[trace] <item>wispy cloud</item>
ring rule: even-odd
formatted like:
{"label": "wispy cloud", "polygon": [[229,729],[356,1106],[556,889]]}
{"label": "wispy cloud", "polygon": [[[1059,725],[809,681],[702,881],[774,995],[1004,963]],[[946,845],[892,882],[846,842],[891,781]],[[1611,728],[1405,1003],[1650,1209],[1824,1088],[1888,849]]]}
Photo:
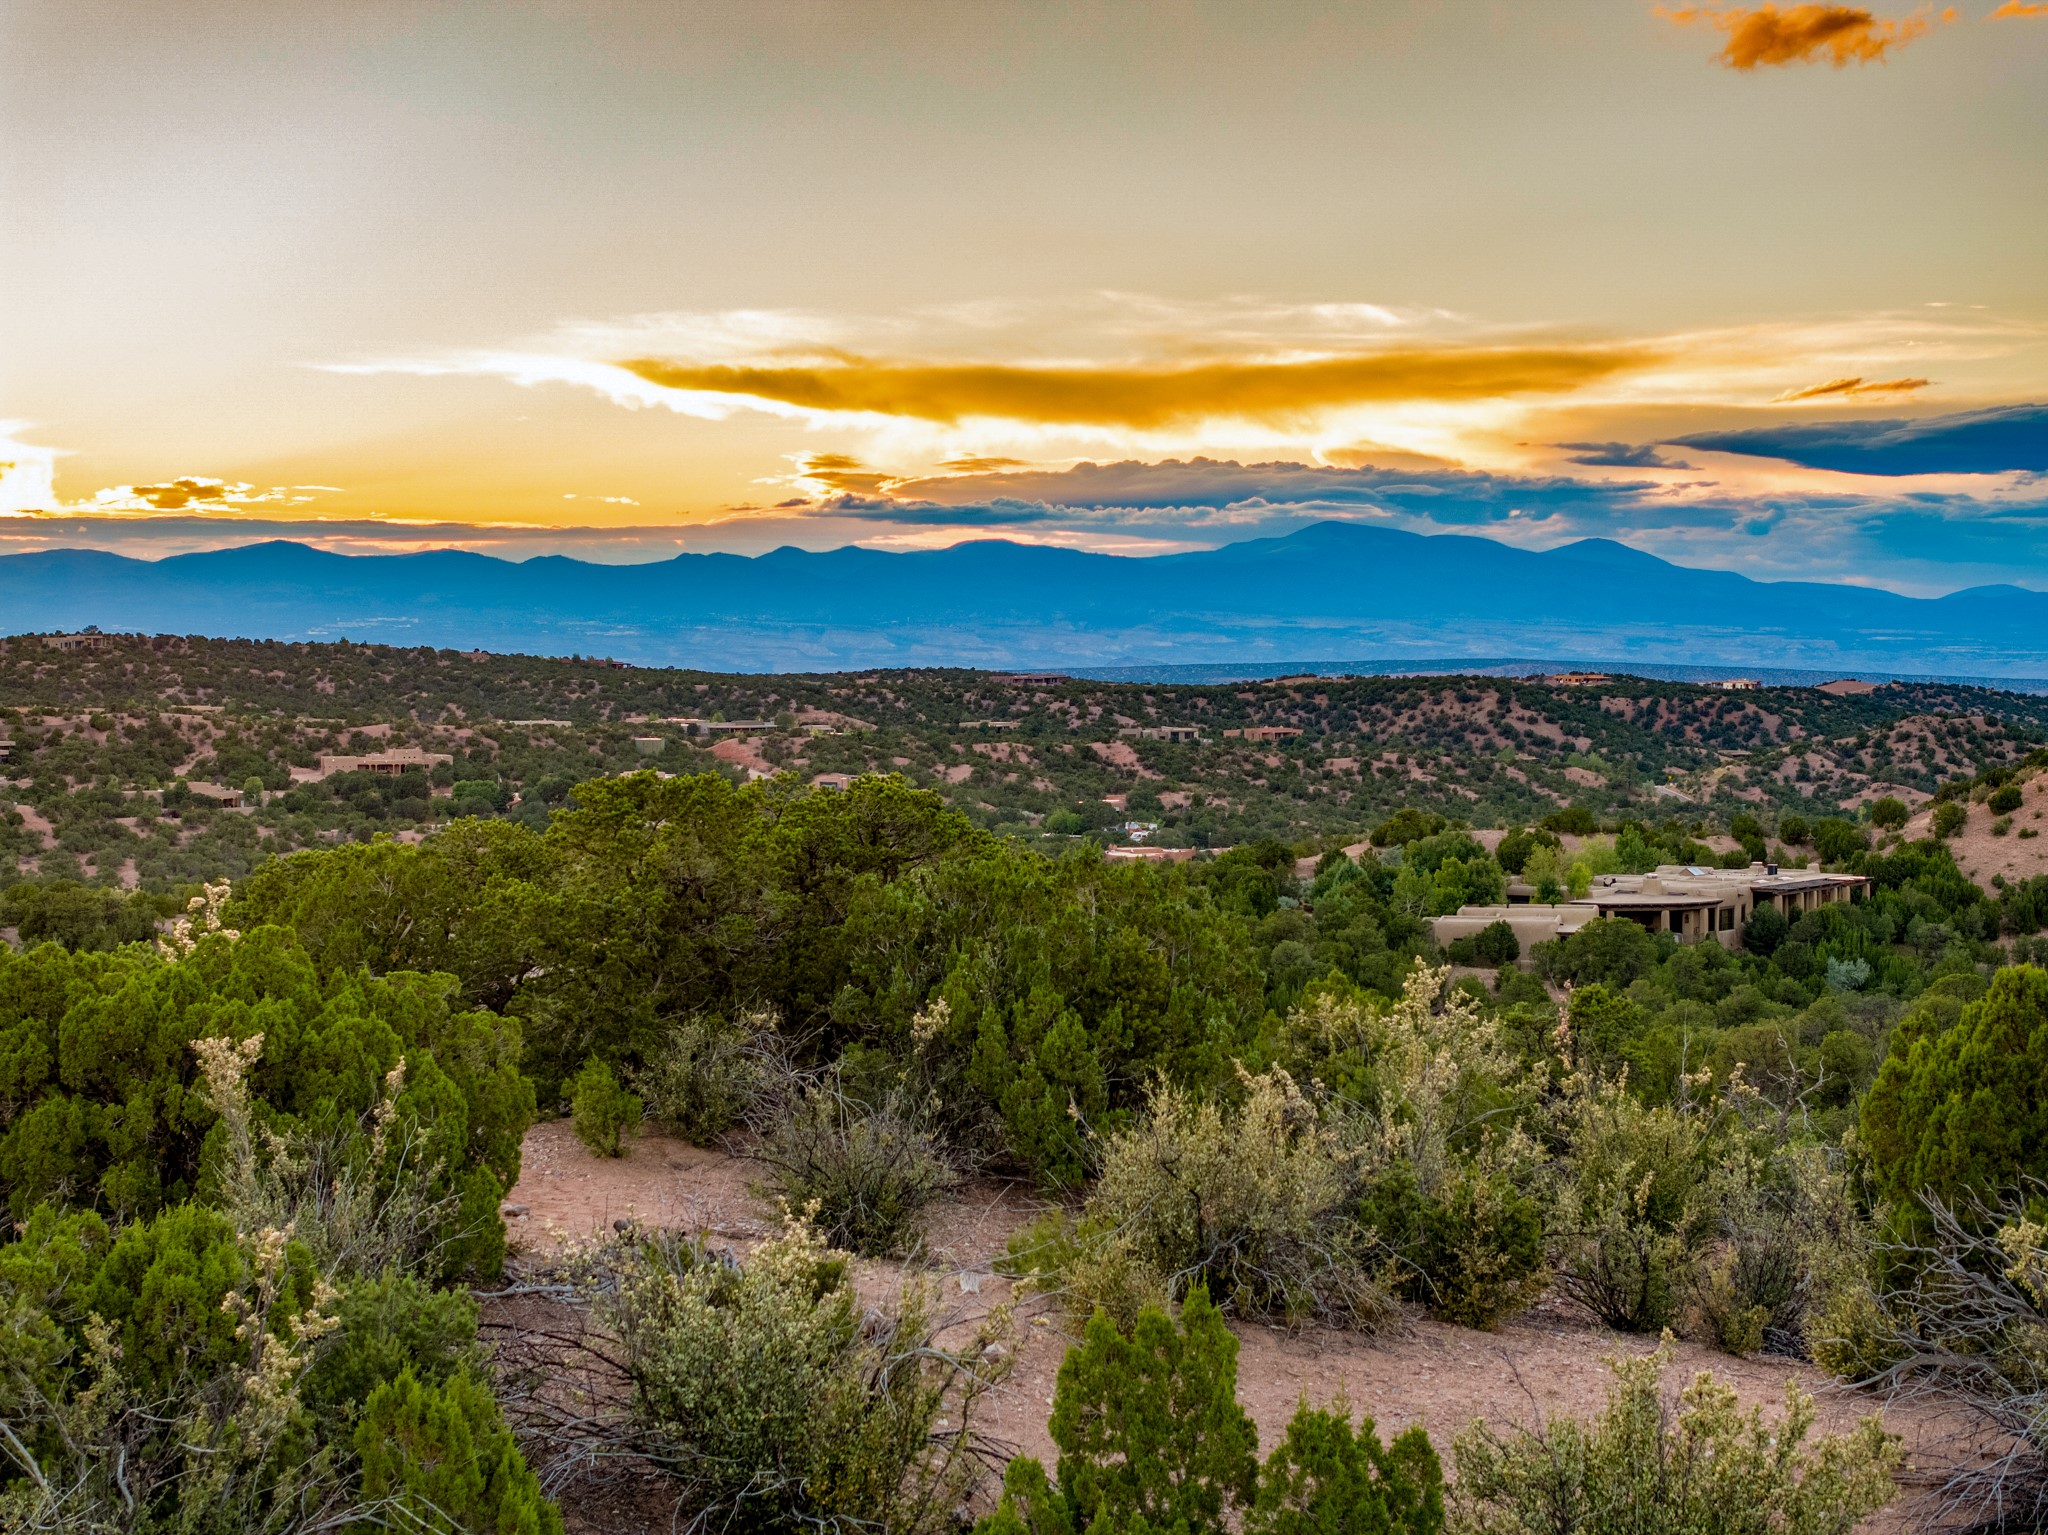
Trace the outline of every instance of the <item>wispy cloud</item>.
{"label": "wispy cloud", "polygon": [[1928,387],[1932,381],[1923,377],[1903,377],[1886,380],[1867,380],[1859,376],[1850,376],[1786,391],[1774,397],[1773,403],[1791,403],[1822,398],[1902,395]]}
{"label": "wispy cloud", "polygon": [[2032,3],[2028,0],[2004,0],[2003,4],[1991,13],[1987,20],[2048,17],[2048,0]]}
{"label": "wispy cloud", "polygon": [[[1708,25],[1721,31],[1727,40],[1717,60],[1735,70],[1829,61],[1837,68],[1884,61],[1890,52],[1926,34],[1932,22],[1924,12],[1897,19],[1882,19],[1862,7],[1833,4],[1804,3],[1784,6],[1765,4],[1753,7],[1660,7],[1658,13],[1679,26]],[[1946,22],[1956,19],[1951,7],[1934,19]]]}
{"label": "wispy cloud", "polygon": [[907,419],[946,426],[979,419],[1059,427],[1114,427],[1141,431],[1227,421],[1304,425],[1337,408],[1370,403],[1463,401],[1567,392],[1659,360],[1655,349],[1638,345],[1393,348],[1348,356],[1292,360],[1223,362],[1161,368],[1083,365],[915,364],[855,357],[805,366],[708,364],[651,358],[622,359],[622,369],[662,389],[789,407],[826,415]]}

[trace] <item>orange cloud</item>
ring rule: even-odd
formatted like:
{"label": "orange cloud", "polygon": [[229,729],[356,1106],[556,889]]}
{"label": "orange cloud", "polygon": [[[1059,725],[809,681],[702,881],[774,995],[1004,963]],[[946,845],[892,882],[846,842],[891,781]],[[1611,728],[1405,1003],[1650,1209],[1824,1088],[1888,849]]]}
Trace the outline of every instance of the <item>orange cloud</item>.
{"label": "orange cloud", "polygon": [[1410,348],[1300,361],[1229,362],[1170,368],[895,363],[859,358],[803,366],[700,364],[641,358],[618,365],[648,383],[677,390],[754,399],[823,412],[888,416],[952,425],[973,417],[1033,424],[1154,429],[1209,420],[1304,422],[1328,409],[1365,403],[1480,400],[1520,394],[1563,393],[1658,360],[1658,354],[1643,346],[1564,345],[1544,347]]}
{"label": "orange cloud", "polygon": [[1029,467],[1026,461],[1013,458],[971,456],[946,460],[937,466],[941,470],[964,474],[983,474],[1009,469],[1016,469]]}
{"label": "orange cloud", "polygon": [[2012,19],[2048,16],[2048,0],[2043,3],[2028,3],[2028,0],[2007,0],[1985,19]]}
{"label": "orange cloud", "polygon": [[[1830,59],[1835,67],[1883,61],[1888,52],[1927,33],[1930,23],[1922,14],[1896,20],[1880,20],[1869,10],[1847,5],[1804,3],[1785,6],[1765,4],[1753,8],[1659,7],[1658,14],[1679,25],[1710,24],[1728,36],[1718,60],[1737,71]],[[1941,22],[1954,21],[1956,12],[1951,7],[1939,13]]]}
{"label": "orange cloud", "polygon": [[859,494],[869,494],[883,490],[895,483],[898,477],[873,471],[859,459],[840,453],[812,453],[804,456],[799,465],[798,478],[829,490]]}
{"label": "orange cloud", "polygon": [[1784,392],[1774,397],[1772,403],[1786,403],[1826,397],[1847,397],[1902,394],[1928,387],[1932,380],[1920,377],[1904,377],[1886,380],[1867,380],[1858,376],[1837,379]]}

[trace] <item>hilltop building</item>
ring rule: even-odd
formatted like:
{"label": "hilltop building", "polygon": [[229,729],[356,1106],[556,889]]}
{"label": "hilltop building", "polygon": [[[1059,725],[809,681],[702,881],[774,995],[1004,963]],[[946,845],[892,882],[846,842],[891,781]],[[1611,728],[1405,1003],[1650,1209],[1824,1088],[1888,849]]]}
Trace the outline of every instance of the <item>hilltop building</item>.
{"label": "hilltop building", "polygon": [[1202,740],[1197,725],[1170,725],[1140,726],[1132,725],[1118,728],[1119,737],[1156,740],[1177,743],[1198,743]]}
{"label": "hilltop building", "polygon": [[432,753],[415,748],[394,748],[382,752],[360,755],[320,754],[313,782],[337,774],[353,772],[367,772],[396,778],[408,770],[430,771],[436,764],[452,764],[454,758],[450,754]]}
{"label": "hilltop building", "polygon": [[1652,933],[1671,932],[1681,944],[1712,939],[1731,949],[1740,945],[1742,927],[1755,909],[1769,905],[1791,919],[1822,905],[1864,899],[1872,882],[1867,876],[1800,870],[1781,871],[1776,864],[1752,863],[1745,869],[1728,870],[1666,864],[1650,874],[1598,876],[1586,896],[1557,904],[1514,903],[1504,905],[1464,906],[1454,915],[1434,918],[1433,931],[1439,945],[1475,934],[1495,921],[1507,921],[1526,953],[1534,943],[1567,937],[1596,918],[1619,917],[1638,922]]}

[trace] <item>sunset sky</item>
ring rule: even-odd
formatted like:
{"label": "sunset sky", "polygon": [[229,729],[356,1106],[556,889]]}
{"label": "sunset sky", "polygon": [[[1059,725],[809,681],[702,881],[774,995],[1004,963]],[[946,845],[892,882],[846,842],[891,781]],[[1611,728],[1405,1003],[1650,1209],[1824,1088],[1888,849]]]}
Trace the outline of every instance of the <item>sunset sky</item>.
{"label": "sunset sky", "polygon": [[1683,563],[1936,592],[2001,579],[2048,590],[2048,2],[1977,0],[1948,9],[1656,5],[1650,0],[1075,0],[781,0],[432,4],[13,0],[0,13],[0,552],[72,545],[150,556],[284,535],[352,551],[448,546],[643,561],[685,550],[920,546],[988,535],[1135,553],[1208,546],[1341,517],[1546,546],[1600,534]]}

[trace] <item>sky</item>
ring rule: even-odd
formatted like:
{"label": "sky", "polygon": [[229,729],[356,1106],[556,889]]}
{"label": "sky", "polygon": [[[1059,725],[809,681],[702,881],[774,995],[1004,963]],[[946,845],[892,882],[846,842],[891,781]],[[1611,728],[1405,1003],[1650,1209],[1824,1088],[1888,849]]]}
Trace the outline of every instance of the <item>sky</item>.
{"label": "sky", "polygon": [[2048,588],[2048,3],[1688,6],[1641,0],[794,0],[288,5],[262,0],[0,0],[0,552],[82,545],[149,557],[286,535],[353,553],[447,547],[632,562],[709,549],[920,547],[990,536],[1145,555],[1278,534],[1333,516],[1545,546],[1601,535],[1685,564],[1934,593],[1999,581]]}

